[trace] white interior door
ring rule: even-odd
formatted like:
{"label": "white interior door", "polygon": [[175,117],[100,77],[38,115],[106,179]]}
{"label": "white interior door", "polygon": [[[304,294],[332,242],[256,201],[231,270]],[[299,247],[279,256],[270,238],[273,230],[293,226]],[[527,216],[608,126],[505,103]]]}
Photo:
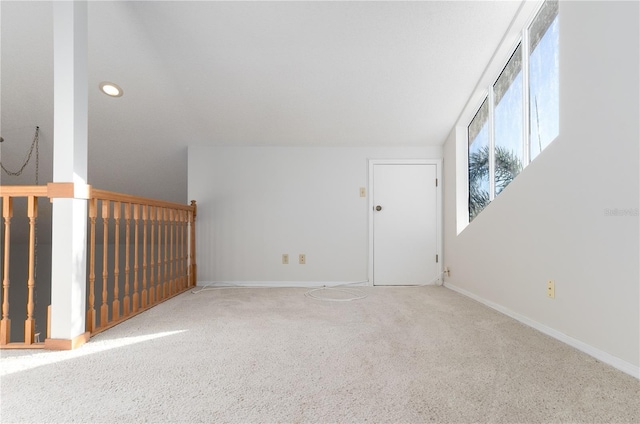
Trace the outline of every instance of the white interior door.
{"label": "white interior door", "polygon": [[438,251],[437,228],[437,202],[436,181],[437,175],[436,164],[373,164],[372,194],[373,206],[373,285],[417,285],[430,283],[437,277],[439,267],[436,256]]}

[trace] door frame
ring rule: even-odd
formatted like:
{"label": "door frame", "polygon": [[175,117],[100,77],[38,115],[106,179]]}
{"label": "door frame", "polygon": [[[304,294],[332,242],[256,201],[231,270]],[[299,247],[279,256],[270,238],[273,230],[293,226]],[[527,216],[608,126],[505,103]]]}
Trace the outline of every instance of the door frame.
{"label": "door frame", "polygon": [[442,220],[442,210],[443,206],[442,199],[442,159],[368,159],[368,190],[369,194],[368,199],[369,251],[368,258],[368,278],[369,286],[374,286],[374,248],[373,244],[374,236],[373,215],[374,201],[373,197],[375,188],[373,178],[374,165],[436,165],[436,176],[438,183],[436,189],[436,239],[437,254],[439,258],[437,269],[439,270],[439,276],[435,283],[442,280],[443,264],[443,238],[442,233],[443,229]]}

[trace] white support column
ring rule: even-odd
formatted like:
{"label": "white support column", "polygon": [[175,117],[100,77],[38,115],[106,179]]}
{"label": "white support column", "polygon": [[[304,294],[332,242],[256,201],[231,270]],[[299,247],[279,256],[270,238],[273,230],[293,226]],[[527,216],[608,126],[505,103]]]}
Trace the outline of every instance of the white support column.
{"label": "white support column", "polygon": [[[87,3],[83,1],[62,1],[53,3],[54,51],[54,149],[53,182],[73,182],[77,193],[87,184],[88,105],[87,24]],[[51,333],[44,345],[50,348],[71,349],[86,341],[85,322],[87,200],[77,198],[58,198],[53,200],[52,225],[52,278]]]}

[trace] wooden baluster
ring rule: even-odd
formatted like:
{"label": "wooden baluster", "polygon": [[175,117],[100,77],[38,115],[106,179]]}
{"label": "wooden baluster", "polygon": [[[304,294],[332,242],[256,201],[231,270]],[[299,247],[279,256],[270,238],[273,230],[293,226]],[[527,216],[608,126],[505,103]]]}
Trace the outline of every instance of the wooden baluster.
{"label": "wooden baluster", "polygon": [[148,292],[147,291],[147,231],[148,209],[148,205],[141,205],[142,210],[143,240],[143,252],[142,256],[143,260],[142,275],[142,309],[147,307]]}
{"label": "wooden baluster", "polygon": [[184,246],[184,210],[179,210],[179,217],[180,243],[179,242],[180,249],[180,285],[182,291],[186,288],[186,284],[184,276],[185,276],[184,255],[185,251]]}
{"label": "wooden baluster", "polygon": [[186,253],[189,257],[187,261],[187,277],[190,288],[193,284],[193,273],[192,260],[191,256],[193,253],[193,230],[192,232],[193,226],[193,211],[187,211],[187,220],[189,224],[189,252]]}
{"label": "wooden baluster", "polygon": [[167,298],[170,294],[170,285],[168,271],[168,241],[169,219],[169,209],[163,209],[164,231],[164,258],[163,262],[164,268],[164,297]]}
{"label": "wooden baluster", "polygon": [[155,268],[154,248],[155,218],[155,207],[151,206],[149,208],[150,230],[150,261],[151,259],[150,268],[150,280],[149,299],[149,303],[153,305],[156,301],[155,284],[154,274]]}
{"label": "wooden baluster", "polygon": [[174,210],[174,218],[175,236],[174,251],[175,249],[174,266],[174,274],[176,289],[177,293],[181,291],[180,268],[180,259],[179,252],[180,254],[179,245],[180,222],[179,220],[180,214],[180,210]]}
{"label": "wooden baluster", "polygon": [[177,210],[177,231],[176,235],[177,239],[176,244],[176,253],[177,257],[176,261],[177,271],[176,270],[178,284],[181,292],[184,288],[183,284],[182,271],[182,217],[182,210]]}
{"label": "wooden baluster", "polygon": [[158,286],[156,294],[158,301],[164,298],[164,286],[161,273],[162,267],[161,257],[162,247],[162,223],[163,209],[159,207],[157,209],[157,236],[158,240],[157,249],[157,278]]}
{"label": "wooden baluster", "polygon": [[170,283],[170,294],[175,294],[177,291],[175,276],[174,271],[174,252],[175,242],[174,238],[175,222],[175,212],[172,208],[169,211],[170,239],[169,249],[170,251],[170,265],[169,263],[170,271],[169,275]]}
{"label": "wooden baluster", "polygon": [[189,229],[189,211],[182,211],[182,216],[183,222],[182,229],[184,236],[183,246],[184,250],[184,267],[182,272],[182,276],[184,279],[184,288],[189,287]]}
{"label": "wooden baluster", "polygon": [[97,198],[92,198],[89,202],[90,234],[89,272],[89,304],[86,321],[86,330],[91,333],[96,329],[95,291],[95,247],[96,229],[97,207]]}
{"label": "wooden baluster", "polygon": [[181,251],[181,224],[181,216],[182,210],[176,210],[176,272],[176,280],[179,293],[183,289],[182,282],[182,273],[181,264],[182,260]]}
{"label": "wooden baluster", "polygon": [[119,249],[120,227],[121,202],[114,202],[113,216],[115,223],[114,260],[114,287],[113,291],[112,314],[112,318],[114,321],[119,319],[120,315],[119,286]]}
{"label": "wooden baluster", "polygon": [[29,220],[29,246],[28,269],[28,279],[27,284],[28,290],[27,315],[25,322],[24,340],[27,345],[34,343],[35,325],[35,321],[33,316],[34,308],[34,293],[35,281],[34,277],[35,265],[35,230],[37,215],[37,198],[34,196],[28,196],[28,202],[27,213]]}
{"label": "wooden baluster", "polygon": [[190,237],[191,235],[190,244],[190,286],[195,286],[197,283],[197,275],[196,252],[196,231],[195,226],[196,222],[197,208],[196,201],[192,199],[191,204],[193,209],[190,213]]}
{"label": "wooden baluster", "polygon": [[10,327],[11,329],[9,314],[9,295],[10,279],[9,275],[10,263],[10,238],[11,220],[13,213],[13,198],[8,196],[3,196],[3,203],[4,235],[3,281],[2,282],[3,295],[2,312],[2,318],[0,321],[0,345],[7,345],[10,341]]}
{"label": "wooden baluster", "polygon": [[134,282],[133,305],[133,311],[134,313],[138,311],[140,303],[139,298],[138,276],[139,270],[139,256],[138,252],[139,238],[138,220],[139,222],[139,207],[138,203],[133,205],[134,225]]}
{"label": "wooden baluster", "polygon": [[130,265],[130,247],[131,241],[130,232],[131,210],[131,203],[124,203],[125,232],[125,280],[123,304],[123,314],[126,318],[131,312],[130,283],[130,276],[131,272]]}
{"label": "wooden baluster", "polygon": [[103,327],[107,325],[108,321],[108,308],[107,299],[108,293],[107,289],[108,279],[108,232],[109,216],[110,202],[107,200],[102,200],[101,203],[102,208],[103,230],[103,277],[102,298],[101,313],[100,326]]}
{"label": "wooden baluster", "polygon": [[180,238],[181,228],[180,215],[181,211],[176,209],[175,213],[176,223],[176,231],[175,254],[175,266],[176,266],[175,270],[177,290],[179,293],[182,289],[182,284],[180,268],[181,257],[180,254]]}

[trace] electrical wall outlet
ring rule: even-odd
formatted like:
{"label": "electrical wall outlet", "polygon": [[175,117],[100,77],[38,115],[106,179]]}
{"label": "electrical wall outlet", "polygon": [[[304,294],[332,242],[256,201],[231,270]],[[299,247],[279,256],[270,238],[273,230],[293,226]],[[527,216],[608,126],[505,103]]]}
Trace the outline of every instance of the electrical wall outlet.
{"label": "electrical wall outlet", "polygon": [[299,254],[299,264],[306,264],[306,255],[304,254]]}
{"label": "electrical wall outlet", "polygon": [[552,280],[548,280],[547,283],[547,296],[550,298],[555,298],[555,282]]}
{"label": "electrical wall outlet", "polygon": [[450,277],[450,271],[449,267],[445,267],[443,273],[448,277]]}
{"label": "electrical wall outlet", "polygon": [[283,254],[282,257],[282,264],[289,264],[289,255],[287,254]]}

